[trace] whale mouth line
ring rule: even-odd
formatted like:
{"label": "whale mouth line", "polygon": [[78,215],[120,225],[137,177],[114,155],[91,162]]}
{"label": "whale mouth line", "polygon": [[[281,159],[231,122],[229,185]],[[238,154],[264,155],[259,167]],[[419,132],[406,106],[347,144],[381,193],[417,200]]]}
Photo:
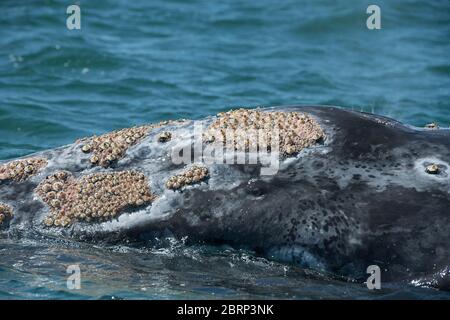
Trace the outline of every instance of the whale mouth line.
{"label": "whale mouth line", "polygon": [[13,212],[13,208],[9,205],[5,203],[1,202],[0,203],[0,228],[5,224],[9,223],[9,222],[12,218],[14,214]]}

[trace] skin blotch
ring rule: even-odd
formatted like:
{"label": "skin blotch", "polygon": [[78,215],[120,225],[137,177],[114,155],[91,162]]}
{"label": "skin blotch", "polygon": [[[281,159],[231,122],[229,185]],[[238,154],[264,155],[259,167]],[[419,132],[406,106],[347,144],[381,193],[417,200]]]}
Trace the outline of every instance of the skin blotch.
{"label": "skin blotch", "polygon": [[1,225],[8,220],[12,218],[13,214],[13,212],[12,208],[8,205],[0,202],[0,225]]}
{"label": "skin blotch", "polygon": [[90,161],[92,164],[104,167],[109,167],[110,165],[123,158],[130,147],[136,144],[148,135],[151,130],[160,127],[170,124],[175,123],[183,122],[183,120],[178,121],[165,121],[155,124],[136,127],[123,129],[102,135],[83,139],[77,142],[82,142],[81,148],[82,152],[91,154]]}
{"label": "skin blotch", "polygon": [[26,180],[30,177],[38,173],[41,169],[47,165],[47,160],[43,158],[28,158],[10,162],[0,166],[0,182],[5,181],[9,181],[22,182]]}
{"label": "skin blotch", "polygon": [[[267,112],[256,110],[241,109],[218,114],[217,120],[209,126],[204,133],[203,138],[206,143],[210,143],[215,142],[233,146],[235,151],[263,150],[265,148],[271,149],[273,135],[278,131],[279,145],[279,152],[285,155],[294,155],[302,150],[315,144],[320,141],[325,140],[326,136],[320,125],[311,117],[306,114],[298,112]],[[233,141],[226,141],[231,136]]]}
{"label": "skin blotch", "polygon": [[202,182],[209,176],[209,170],[205,167],[194,166],[182,173],[171,177],[169,179],[166,183],[166,188],[173,190],[177,190],[182,188],[187,185],[190,185]]}
{"label": "skin blotch", "polygon": [[148,185],[148,181],[145,175],[136,171],[125,171],[109,173],[97,173],[84,176],[76,179],[68,172],[61,171],[47,177],[37,188],[36,192],[40,197],[50,208],[50,214],[44,221],[45,225],[50,226],[68,226],[78,220],[91,221],[105,221],[116,217],[128,210],[150,204],[155,198]]}

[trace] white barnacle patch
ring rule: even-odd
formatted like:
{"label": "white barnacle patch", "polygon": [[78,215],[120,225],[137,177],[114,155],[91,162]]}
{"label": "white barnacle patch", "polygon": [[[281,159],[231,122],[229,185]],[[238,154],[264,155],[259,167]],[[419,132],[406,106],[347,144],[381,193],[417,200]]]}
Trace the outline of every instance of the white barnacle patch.
{"label": "white barnacle patch", "polygon": [[37,195],[49,206],[50,214],[43,221],[46,226],[60,226],[65,227],[71,225],[74,221],[84,220],[89,223],[91,220],[98,221],[107,220],[118,216],[125,211],[131,208],[139,208],[152,202],[155,197],[150,191],[147,178],[143,173],[136,171],[124,171],[105,173],[99,173],[84,175],[77,179],[70,172],[58,171],[41,182],[36,190]]}
{"label": "white barnacle patch", "polygon": [[218,143],[233,151],[255,151],[264,149],[265,152],[272,148],[272,140],[276,140],[275,143],[279,152],[288,157],[298,154],[302,150],[326,139],[324,131],[317,121],[307,114],[298,112],[291,112],[269,111],[239,109],[219,114],[217,119],[211,124],[203,134],[203,138],[206,143]]}
{"label": "white barnacle patch", "polygon": [[[89,159],[90,163],[94,166],[110,167],[114,163],[125,157],[128,150],[129,149],[142,141],[152,130],[172,124],[178,124],[183,122],[183,120],[176,121],[163,121],[159,123],[123,129],[104,134],[100,136],[94,136],[90,138],[85,138],[77,141],[82,152],[90,155]],[[171,132],[164,132],[160,138],[159,142],[168,142],[171,138]]]}
{"label": "white barnacle patch", "polygon": [[431,122],[433,123],[426,124],[425,127],[426,129],[430,129],[434,130],[439,129],[439,125],[435,122]]}
{"label": "white barnacle patch", "polygon": [[8,205],[4,203],[0,202],[0,225],[2,225],[4,221],[7,221],[13,217],[13,209]]}
{"label": "white barnacle patch", "polygon": [[22,182],[35,175],[47,165],[47,159],[37,157],[28,158],[12,161],[8,163],[0,165],[0,182],[5,181],[9,181]]}
{"label": "white barnacle patch", "polygon": [[436,157],[428,157],[422,158],[417,160],[414,165],[414,169],[417,174],[422,177],[433,180],[437,182],[446,182],[450,181],[450,164]]}
{"label": "white barnacle patch", "polygon": [[180,189],[187,185],[190,185],[202,182],[209,176],[209,172],[206,167],[198,166],[193,166],[184,172],[174,176],[170,177],[165,186],[169,189],[176,190]]}

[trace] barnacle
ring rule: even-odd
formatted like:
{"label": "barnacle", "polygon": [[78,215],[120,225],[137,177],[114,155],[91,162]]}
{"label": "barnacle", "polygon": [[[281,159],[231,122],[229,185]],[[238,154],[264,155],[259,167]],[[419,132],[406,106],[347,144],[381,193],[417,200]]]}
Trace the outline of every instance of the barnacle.
{"label": "barnacle", "polygon": [[[179,120],[177,121],[165,121],[155,124],[141,126],[123,129],[111,132],[103,135],[86,138],[76,141],[81,143],[81,151],[84,153],[92,153],[90,160],[91,164],[109,168],[110,165],[124,157],[128,149],[143,139],[153,129],[173,123],[179,123],[185,120]],[[170,139],[170,134],[167,138]]]}
{"label": "barnacle", "polygon": [[439,171],[439,166],[435,164],[432,164],[428,165],[425,169],[426,172],[430,174],[438,174],[440,170]]}
{"label": "barnacle", "polygon": [[6,221],[13,217],[13,212],[12,208],[8,205],[0,202],[0,225],[2,225],[4,221]]}
{"label": "barnacle", "polygon": [[209,126],[203,134],[203,141],[207,143],[221,143],[225,146],[231,146],[236,151],[263,150],[272,151],[274,145],[279,147],[279,151],[286,156],[291,156],[312,145],[320,141],[325,139],[326,136],[323,130],[316,120],[306,114],[298,112],[282,112],[255,110],[240,109],[219,114],[217,119]]}
{"label": "barnacle", "polygon": [[0,166],[0,182],[9,180],[18,182],[22,182],[26,180],[30,177],[38,173],[41,169],[47,165],[47,160],[43,158],[36,158],[30,158],[17,160],[4,164]]}
{"label": "barnacle", "polygon": [[47,177],[37,188],[36,192],[40,197],[50,208],[50,215],[44,219],[45,226],[67,226],[78,220],[94,221],[110,219],[116,217],[129,208],[138,207],[152,202],[155,197],[151,192],[148,186],[148,180],[144,174],[136,171],[124,171],[108,173],[97,173],[83,176],[77,179],[67,172],[61,171]]}
{"label": "barnacle", "polygon": [[169,141],[171,139],[172,135],[170,132],[165,132],[161,133],[158,137],[158,141],[163,143]]}
{"label": "barnacle", "polygon": [[425,128],[430,129],[439,129],[439,125],[435,122],[431,122],[433,123],[426,124],[425,127]]}
{"label": "barnacle", "polygon": [[180,189],[185,186],[194,184],[205,180],[209,176],[209,172],[207,168],[198,166],[193,166],[181,174],[170,177],[166,183],[166,188],[174,190]]}

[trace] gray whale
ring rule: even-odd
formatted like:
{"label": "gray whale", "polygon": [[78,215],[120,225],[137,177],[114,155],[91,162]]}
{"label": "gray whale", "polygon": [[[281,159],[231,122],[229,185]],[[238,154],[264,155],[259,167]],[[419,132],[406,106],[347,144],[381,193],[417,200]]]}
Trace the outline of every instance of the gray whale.
{"label": "gray whale", "polygon": [[[188,165],[171,161],[171,149],[184,143],[198,121],[169,122],[145,132],[127,135],[128,147],[123,153],[120,146],[107,155],[92,155],[93,144],[97,142],[101,151],[110,145],[100,141],[81,140],[67,146],[34,154],[26,158],[46,159],[47,164],[24,163],[22,173],[16,172],[12,177],[0,176],[0,202],[12,211],[9,220],[6,210],[2,231],[20,237],[43,235],[89,241],[111,242],[132,241],[140,242],[168,236],[183,239],[188,243],[224,244],[249,249],[266,257],[357,279],[367,278],[366,269],[369,265],[380,265],[383,280],[414,279],[443,288],[448,287],[450,258],[450,129],[422,129],[404,125],[389,118],[332,107],[316,106],[265,108],[261,112],[299,112],[307,114],[322,128],[326,138],[282,158],[275,175],[261,175],[262,164],[228,164],[214,163],[207,165],[207,177],[199,177],[197,182],[183,186],[186,180],[194,179],[183,175]],[[109,218],[78,220],[74,223],[61,221],[56,225],[45,225],[51,210],[61,208],[61,201],[56,201],[46,188],[45,183],[61,188],[67,183],[72,194],[78,190],[87,194],[85,199],[92,199],[82,184],[92,182],[94,195],[97,185],[103,190],[102,182],[110,178],[120,182],[112,176],[90,180],[96,174],[112,174],[126,170],[139,172],[142,176],[124,175],[125,181],[145,181],[152,193],[137,192],[143,187],[131,190],[128,198],[118,198],[117,203],[131,201],[137,205],[122,205],[120,213]],[[207,125],[217,121],[216,116],[202,119]],[[67,173],[57,179],[53,175],[61,170]],[[195,145],[187,144],[193,150]]]}

